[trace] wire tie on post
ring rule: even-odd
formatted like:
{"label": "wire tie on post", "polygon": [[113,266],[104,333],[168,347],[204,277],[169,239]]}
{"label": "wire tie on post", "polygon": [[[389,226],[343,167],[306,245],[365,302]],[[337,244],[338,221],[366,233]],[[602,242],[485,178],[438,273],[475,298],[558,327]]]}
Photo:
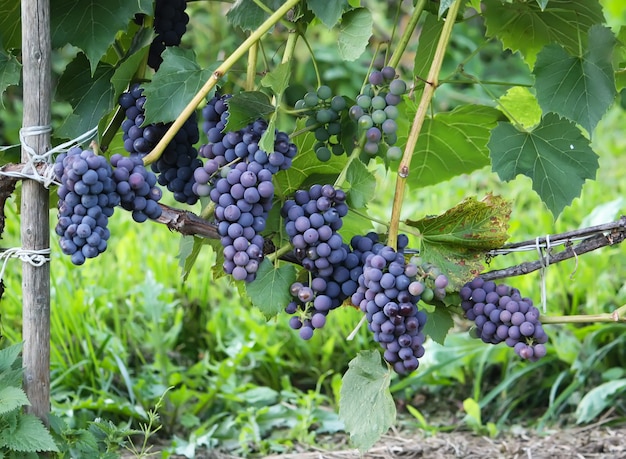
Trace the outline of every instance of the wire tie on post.
{"label": "wire tie on post", "polygon": [[3,260],[0,270],[0,281],[2,280],[8,260],[11,258],[17,258],[34,266],[41,266],[50,260],[49,256],[51,252],[50,248],[35,250],[30,250],[19,248],[9,248],[0,252],[0,260]]}

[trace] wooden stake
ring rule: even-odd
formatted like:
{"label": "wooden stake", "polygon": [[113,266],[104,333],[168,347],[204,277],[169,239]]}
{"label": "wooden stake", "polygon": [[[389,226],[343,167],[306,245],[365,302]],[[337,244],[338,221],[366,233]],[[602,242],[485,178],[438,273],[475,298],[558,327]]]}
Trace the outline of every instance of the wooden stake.
{"label": "wooden stake", "polygon": [[[31,405],[26,410],[39,417],[46,423],[50,407],[50,267],[48,262],[37,268],[25,261],[22,266],[23,326],[23,341],[24,388]],[[49,0],[21,0],[23,84],[23,127],[48,126],[51,121],[50,19]],[[36,181],[25,179],[22,184],[21,211],[21,243],[23,249],[37,250],[49,248],[50,231],[49,226],[49,191]],[[50,147],[50,133],[45,133],[26,137],[25,142],[39,154],[45,153]],[[22,162],[28,162],[29,156],[22,147]]]}

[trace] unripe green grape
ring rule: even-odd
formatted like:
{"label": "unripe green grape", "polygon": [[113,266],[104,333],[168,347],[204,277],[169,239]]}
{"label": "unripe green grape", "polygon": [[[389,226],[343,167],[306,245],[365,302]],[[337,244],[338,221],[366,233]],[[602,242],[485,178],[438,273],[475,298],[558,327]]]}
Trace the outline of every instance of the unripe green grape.
{"label": "unripe green grape", "polygon": [[312,117],[308,117],[305,122],[305,127],[311,127],[317,124],[318,124],[316,119]]}
{"label": "unripe green grape", "polygon": [[378,110],[383,110],[387,105],[386,101],[385,101],[384,97],[380,96],[376,96],[371,99],[371,105],[373,109]]}
{"label": "unripe green grape", "polygon": [[361,116],[358,121],[359,128],[360,128],[364,130],[368,129],[373,126],[373,119],[371,116],[365,114],[365,115]]}
{"label": "unripe green grape", "polygon": [[391,161],[395,161],[401,159],[403,151],[399,147],[395,146],[392,146],[387,149],[386,157]]}
{"label": "unripe green grape", "polygon": [[319,123],[323,123],[324,124],[328,123],[332,120],[333,116],[333,114],[332,110],[326,109],[320,109],[316,114],[316,118]]}
{"label": "unripe green grape", "polygon": [[434,291],[430,288],[426,288],[423,292],[421,296],[421,299],[426,302],[429,302],[433,300],[434,296]]}
{"label": "unripe green grape", "polygon": [[393,120],[397,119],[399,115],[399,111],[397,107],[393,105],[387,105],[384,109],[388,119],[392,119]]}
{"label": "unripe green grape", "polygon": [[406,91],[407,87],[406,88],[406,83],[402,80],[398,79],[392,81],[389,86],[389,92],[394,95],[399,96],[403,95]]}
{"label": "unripe green grape", "polygon": [[478,328],[474,326],[470,328],[468,333],[470,337],[476,339],[480,338],[480,334],[477,329]]}
{"label": "unripe green grape", "polygon": [[320,127],[315,130],[314,134],[316,139],[317,140],[321,142],[327,141],[329,137],[329,135],[326,129],[322,127]]}
{"label": "unripe green grape", "polygon": [[347,103],[344,97],[340,96],[336,96],[332,98],[330,105],[331,109],[337,112],[339,112],[345,109],[347,105]]}
{"label": "unripe green grape", "polygon": [[307,93],[306,93],[303,99],[305,103],[306,107],[307,107],[311,108],[317,106],[319,102],[319,100],[316,93],[311,92]]}
{"label": "unripe green grape", "polygon": [[385,142],[389,145],[394,145],[397,141],[397,134],[395,133],[388,133],[390,134],[385,134],[384,137]]}
{"label": "unripe green grape", "polygon": [[397,130],[397,124],[394,120],[388,119],[383,122],[381,126],[382,132],[383,132],[388,135],[389,134],[395,133]]}
{"label": "unripe green grape", "polygon": [[306,108],[305,102],[302,98],[295,103],[294,108],[297,110],[301,110],[305,108]]}
{"label": "unripe green grape", "polygon": [[336,144],[332,145],[332,153],[337,156],[339,156],[343,154],[345,150],[344,149],[343,145],[339,144]]}
{"label": "unripe green grape", "polygon": [[338,135],[341,131],[341,124],[337,122],[330,122],[327,127],[327,132],[328,130],[329,135]]}
{"label": "unripe green grape", "polygon": [[369,95],[362,94],[357,97],[356,101],[358,106],[364,109],[367,109],[371,107],[371,103],[372,99]]}
{"label": "unripe green grape", "polygon": [[376,110],[372,113],[371,118],[375,124],[382,125],[382,123],[388,118],[383,110]]}
{"label": "unripe green grape", "polygon": [[373,86],[370,84],[366,84],[363,89],[361,93],[362,94],[370,96],[368,97],[373,97],[375,96],[375,92]]}
{"label": "unripe green grape", "polygon": [[326,147],[322,146],[315,150],[316,155],[319,161],[325,162],[329,160],[331,156],[331,151]]}
{"label": "unripe green grape", "polygon": [[332,92],[331,88],[325,85],[323,85],[318,88],[317,93],[317,97],[322,100],[326,100],[331,98],[332,96]]}

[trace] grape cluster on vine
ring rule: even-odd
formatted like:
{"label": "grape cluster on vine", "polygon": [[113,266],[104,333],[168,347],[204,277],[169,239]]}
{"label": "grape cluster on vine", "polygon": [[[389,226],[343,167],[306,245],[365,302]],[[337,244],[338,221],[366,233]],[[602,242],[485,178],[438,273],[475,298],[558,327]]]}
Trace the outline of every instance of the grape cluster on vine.
{"label": "grape cluster on vine", "polygon": [[215,205],[214,215],[224,252],[223,270],[235,279],[250,282],[255,279],[258,266],[263,257],[264,238],[259,234],[265,229],[268,213],[271,209],[274,192],[272,177],[275,172],[289,168],[298,148],[291,143],[287,134],[279,131],[274,131],[274,150],[268,153],[259,147],[259,142],[269,126],[264,120],[258,120],[239,130],[233,131],[225,130],[228,113],[227,101],[231,95],[214,96],[203,110],[204,121],[203,128],[210,142],[200,147],[200,155],[208,160],[195,170],[192,190],[196,196],[208,196]]}
{"label": "grape cluster on vine", "polygon": [[361,93],[356,99],[356,104],[349,108],[349,115],[351,119],[357,122],[359,132],[365,136],[364,153],[369,157],[383,154],[389,160],[399,159],[401,155],[401,149],[395,145],[397,138],[397,125],[396,120],[399,115],[398,105],[407,89],[406,83],[400,79],[396,79],[396,70],[388,65],[381,70],[376,70],[370,73],[368,80]]}
{"label": "grape cluster on vine", "polygon": [[419,270],[416,264],[406,263],[401,244],[397,252],[392,247],[366,239],[362,239],[362,248],[366,249],[363,272],[359,277],[359,286],[352,298],[353,304],[358,305],[366,315],[370,330],[374,333],[374,338],[384,350],[384,357],[398,374],[406,374],[416,369],[419,365],[419,359],[425,354],[423,345],[425,337],[422,331],[427,317],[424,311],[418,309],[417,304],[423,291],[423,283],[417,278]]}
{"label": "grape cluster on vine", "polygon": [[156,0],[154,12],[154,28],[156,35],[150,46],[148,54],[148,65],[155,70],[158,70],[162,62],[161,54],[167,47],[180,45],[182,37],[186,31],[189,20],[189,16],[185,11],[187,4],[187,0]]}
{"label": "grape cluster on vine", "polygon": [[83,150],[79,147],[75,147],[57,156],[54,167],[56,178],[61,184],[58,189],[58,220],[55,230],[60,237],[59,243],[63,253],[70,256],[73,264],[82,265],[86,259],[95,257],[106,250],[110,233],[108,229],[108,218],[113,214],[115,206],[119,204],[120,198],[116,191],[116,185],[112,177],[113,173],[111,166],[104,157],[97,155],[91,150]]}
{"label": "grape cluster on vine", "polygon": [[[194,170],[202,166],[202,162],[198,158],[198,152],[194,146],[199,140],[199,133],[196,114],[194,113],[186,121],[165,148],[162,154],[152,165],[152,170],[158,174],[158,183],[164,186],[173,193],[175,199],[179,202],[192,205],[197,202],[198,196],[193,192],[194,180]],[[144,126],[146,98],[143,94],[143,90],[137,82],[119,96],[119,104],[125,111],[126,118],[122,123],[124,147],[131,155],[143,156],[151,152],[172,124],[155,123]]]}
{"label": "grape cluster on vine", "polygon": [[535,361],[546,355],[545,344],[548,338],[540,321],[540,313],[530,298],[522,297],[519,290],[504,284],[497,285],[494,281],[485,281],[482,277],[477,277],[460,288],[460,296],[462,301],[461,305],[467,318],[475,322],[476,328],[476,335],[485,343],[497,344],[503,342],[514,349],[521,358]]}
{"label": "grape cluster on vine", "polygon": [[307,128],[313,129],[314,134],[316,141],[314,148],[315,154],[320,161],[328,161],[332,154],[337,155],[342,155],[345,151],[343,144],[342,113],[347,109],[347,102],[344,97],[338,95],[334,96],[330,87],[323,85],[318,88],[316,92],[309,92],[305,94],[303,98],[297,101],[294,108],[300,111],[308,117],[305,123]]}

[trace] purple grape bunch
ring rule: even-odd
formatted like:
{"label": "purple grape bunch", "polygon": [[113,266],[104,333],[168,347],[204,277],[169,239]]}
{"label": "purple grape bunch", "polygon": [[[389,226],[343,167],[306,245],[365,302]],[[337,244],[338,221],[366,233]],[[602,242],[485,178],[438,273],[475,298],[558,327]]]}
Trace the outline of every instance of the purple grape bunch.
{"label": "purple grape bunch", "polygon": [[[391,365],[398,374],[406,374],[418,368],[420,359],[424,354],[424,338],[423,329],[427,318],[426,313],[417,307],[423,285],[417,278],[418,268],[414,263],[406,263],[403,253],[380,243],[372,243],[371,251],[367,251],[363,272],[359,278],[359,287],[352,297],[352,303],[358,306],[366,315],[369,328],[374,334],[374,338],[384,350],[383,357]],[[362,246],[369,245],[365,240]]]}
{"label": "purple grape bunch", "polygon": [[504,284],[497,284],[492,281],[485,281],[482,277],[477,277],[465,284],[460,291],[461,305],[468,319],[474,321],[476,328],[476,335],[485,343],[497,344],[504,342],[510,347],[523,359],[535,361],[546,355],[546,349],[545,344],[548,338],[540,321],[540,313],[530,298],[522,297],[519,290]]}
{"label": "purple grape bunch", "polygon": [[55,230],[60,237],[59,243],[63,253],[70,256],[73,264],[81,265],[89,258],[94,258],[106,250],[110,232],[108,228],[108,218],[113,214],[115,206],[119,204],[120,199],[117,193],[111,166],[103,156],[96,155],[92,150],[84,150],[79,147],[73,147],[68,151],[57,156],[54,167],[56,178],[61,184],[58,189],[58,220]]}
{"label": "purple grape bunch", "polygon": [[156,35],[149,49],[148,60],[148,65],[155,70],[158,70],[162,62],[161,53],[169,46],[176,46],[180,45],[182,37],[186,31],[187,25],[189,21],[189,16],[185,11],[187,4],[186,0],[156,0],[154,14],[154,28]]}
{"label": "purple grape bunch", "polygon": [[[198,152],[193,145],[199,141],[199,131],[197,123],[197,115],[193,113],[166,147],[160,157],[152,165],[152,170],[158,174],[158,183],[167,187],[177,201],[191,205],[196,204],[198,197],[193,190],[195,182],[194,175],[195,170],[202,167],[202,163],[198,156]],[[144,107],[146,99],[139,84],[133,84],[128,90],[120,95],[119,104],[125,111],[126,118],[122,123],[124,147],[132,156],[137,155],[141,157],[151,152],[161,139],[171,124],[155,123],[145,126],[145,112]]]}

